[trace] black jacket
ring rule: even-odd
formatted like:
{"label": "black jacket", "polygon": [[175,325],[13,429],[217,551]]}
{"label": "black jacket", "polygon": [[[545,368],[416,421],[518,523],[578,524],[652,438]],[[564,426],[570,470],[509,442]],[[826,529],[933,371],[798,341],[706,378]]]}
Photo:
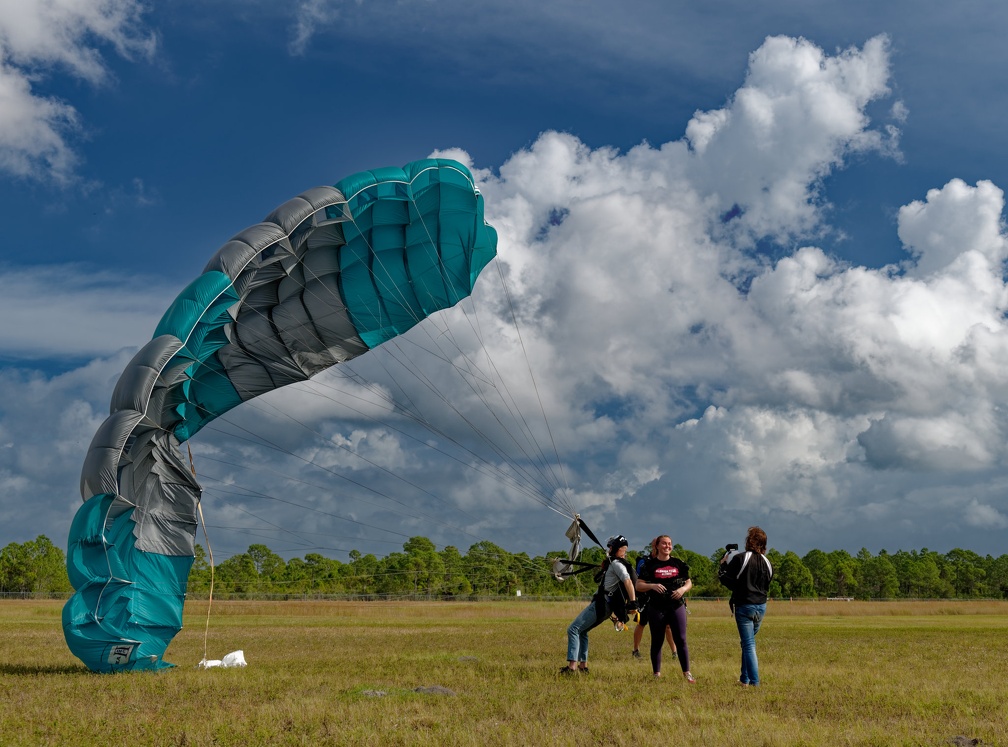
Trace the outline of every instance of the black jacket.
{"label": "black jacket", "polygon": [[739,552],[726,563],[720,564],[718,574],[720,582],[732,591],[730,602],[732,607],[744,604],[765,604],[772,575],[772,567],[764,555],[751,552]]}

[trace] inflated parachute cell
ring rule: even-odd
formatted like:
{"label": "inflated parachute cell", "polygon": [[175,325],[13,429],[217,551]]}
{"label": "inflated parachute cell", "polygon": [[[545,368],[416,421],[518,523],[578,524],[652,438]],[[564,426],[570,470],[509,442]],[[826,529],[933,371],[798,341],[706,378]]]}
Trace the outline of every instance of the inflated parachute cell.
{"label": "inflated parachute cell", "polygon": [[469,295],[481,270],[496,255],[496,231],[484,221],[482,197],[465,166],[447,159],[426,159],[406,166],[359,173],[331,186],[307,190],[225,244],[164,314],[152,339],[128,364],[113,393],[110,416],[98,429],[87,452],[81,478],[82,504],[70,528],[67,563],[75,593],[63,609],[63,627],[68,646],[91,670],[104,672],[168,667],[162,655],[181,626],[187,579],[193,560],[201,488],[179,447],[214,418],[262,393],[302,380],[364,353]]}

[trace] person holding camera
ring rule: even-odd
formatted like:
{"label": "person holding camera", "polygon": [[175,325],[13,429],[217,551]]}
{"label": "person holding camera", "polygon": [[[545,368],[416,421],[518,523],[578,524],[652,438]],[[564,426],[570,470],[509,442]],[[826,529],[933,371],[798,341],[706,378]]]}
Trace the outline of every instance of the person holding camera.
{"label": "person holding camera", "polygon": [[567,665],[560,669],[561,675],[587,674],[588,632],[615,614],[620,621],[625,623],[637,610],[637,599],[635,587],[636,571],[626,558],[628,542],[624,536],[618,534],[607,542],[608,556],[603,566],[604,570],[599,588],[589,604],[571,623],[567,629],[568,641]]}
{"label": "person holding camera", "polygon": [[689,652],[686,640],[687,614],[684,595],[692,588],[688,565],[671,554],[673,545],[669,535],[660,535],[655,541],[655,551],[643,565],[636,585],[637,591],[648,595],[645,611],[651,632],[650,654],[653,671],[656,678],[661,676],[662,650],[667,629],[671,629],[674,645],[673,650],[677,655],[685,680],[690,683],[695,683],[695,679],[690,670]]}
{"label": "person holding camera", "polygon": [[720,563],[718,574],[720,582],[732,591],[729,605],[734,615],[740,637],[741,653],[741,668],[739,682],[742,686],[756,686],[760,685],[755,640],[765,614],[767,597],[773,571],[771,564],[765,555],[767,539],[766,534],[759,526],[749,527],[745,545],[745,552],[738,552],[738,545],[728,545]]}

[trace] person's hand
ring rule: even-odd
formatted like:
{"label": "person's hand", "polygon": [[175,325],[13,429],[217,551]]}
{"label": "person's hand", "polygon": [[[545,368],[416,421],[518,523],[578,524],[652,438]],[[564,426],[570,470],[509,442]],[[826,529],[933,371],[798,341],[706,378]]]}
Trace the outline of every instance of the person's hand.
{"label": "person's hand", "polygon": [[653,585],[653,590],[657,591],[662,594],[665,594],[667,591],[666,587],[663,584],[657,583]]}

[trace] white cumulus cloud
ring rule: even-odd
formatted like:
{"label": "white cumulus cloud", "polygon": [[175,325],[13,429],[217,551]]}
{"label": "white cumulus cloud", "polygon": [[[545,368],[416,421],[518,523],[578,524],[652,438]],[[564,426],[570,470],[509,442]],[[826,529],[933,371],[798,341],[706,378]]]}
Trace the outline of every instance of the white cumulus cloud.
{"label": "white cumulus cloud", "polygon": [[83,126],[74,107],[56,95],[45,93],[49,76],[66,75],[97,85],[107,82],[109,73],[102,56],[102,47],[111,47],[116,54],[129,58],[153,55],[157,38],[144,30],[141,23],[143,4],[137,0],[95,0],[88,2],[69,0],[47,0],[43,2],[7,2],[0,4],[0,171],[20,177],[66,182],[73,177],[79,161],[72,142]]}

